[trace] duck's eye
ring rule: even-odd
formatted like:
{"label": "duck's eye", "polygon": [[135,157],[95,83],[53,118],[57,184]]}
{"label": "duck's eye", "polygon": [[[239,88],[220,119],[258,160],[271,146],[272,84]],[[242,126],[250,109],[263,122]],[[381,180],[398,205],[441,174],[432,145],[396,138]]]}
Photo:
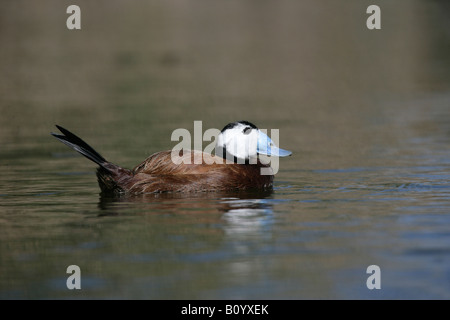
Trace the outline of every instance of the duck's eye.
{"label": "duck's eye", "polygon": [[246,127],[243,131],[244,134],[248,135],[250,133],[252,128],[250,127]]}

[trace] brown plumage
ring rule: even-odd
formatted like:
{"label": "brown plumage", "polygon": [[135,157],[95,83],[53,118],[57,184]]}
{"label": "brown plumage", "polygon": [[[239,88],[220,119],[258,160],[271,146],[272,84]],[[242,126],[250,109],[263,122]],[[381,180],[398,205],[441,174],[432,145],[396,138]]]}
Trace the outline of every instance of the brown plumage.
{"label": "brown plumage", "polygon": [[[65,144],[77,151],[100,166],[97,170],[98,180],[102,193],[111,194],[129,194],[175,192],[193,192],[262,189],[272,188],[273,175],[261,175],[261,168],[270,166],[263,164],[258,160],[256,164],[248,164],[228,163],[224,160],[203,152],[197,151],[180,152],[181,159],[191,158],[190,164],[175,164],[171,158],[171,151],[164,151],[153,154],[132,170],[125,169],[107,161],[91,147],[81,139],[69,131],[61,127],[57,126],[64,135],[52,133],[51,134]],[[203,160],[203,164],[194,164],[194,158],[201,155]]]}
{"label": "brown plumage", "polygon": [[116,165],[109,163],[97,170],[98,181],[102,192],[127,193],[133,194],[144,193],[175,192],[190,192],[221,191],[237,189],[244,190],[255,188],[262,189],[272,187],[273,175],[260,175],[260,168],[268,166],[259,163],[253,165],[232,163],[228,164],[206,164],[204,160],[202,164],[193,164],[194,153],[200,153],[205,157],[213,157],[209,154],[191,150],[182,157],[191,157],[191,164],[182,163],[178,165],[174,164],[171,159],[171,151],[162,151],[152,155],[132,170],[124,169]]}

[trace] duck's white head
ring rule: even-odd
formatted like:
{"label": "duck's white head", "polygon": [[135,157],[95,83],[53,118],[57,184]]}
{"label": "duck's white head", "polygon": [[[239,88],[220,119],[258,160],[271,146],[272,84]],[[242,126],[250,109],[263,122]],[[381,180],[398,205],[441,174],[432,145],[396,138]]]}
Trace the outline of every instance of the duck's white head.
{"label": "duck's white head", "polygon": [[266,134],[258,129],[255,125],[247,121],[240,121],[227,124],[217,137],[215,151],[216,149],[216,155],[228,159],[235,160],[235,159],[247,161],[252,158],[256,158],[258,154],[273,156],[283,157],[291,155],[290,151],[285,150],[278,148]]}

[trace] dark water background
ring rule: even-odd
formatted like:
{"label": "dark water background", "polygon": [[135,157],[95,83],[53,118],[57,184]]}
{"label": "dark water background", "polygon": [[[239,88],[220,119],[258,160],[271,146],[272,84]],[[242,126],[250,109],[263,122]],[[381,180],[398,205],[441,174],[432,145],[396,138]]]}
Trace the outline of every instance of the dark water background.
{"label": "dark water background", "polygon": [[[366,9],[373,1],[138,1],[76,1],[82,11],[82,30],[69,32],[66,27],[68,1],[1,1],[0,12],[0,298],[247,299],[406,299],[450,299],[450,30],[448,1],[376,1],[382,11],[382,29],[371,31],[366,28]],[[93,165],[48,135],[57,123],[82,136],[110,161],[131,168],[153,152],[172,148],[171,132],[179,127],[193,131],[193,120],[203,120],[203,129],[223,127],[227,122],[246,119],[264,129],[280,129],[280,147],[293,151],[293,157],[281,160],[273,192],[146,196],[124,199],[100,198]],[[81,290],[66,289],[66,267],[77,264],[81,269]],[[368,290],[366,268],[374,264],[381,268],[381,290]]]}

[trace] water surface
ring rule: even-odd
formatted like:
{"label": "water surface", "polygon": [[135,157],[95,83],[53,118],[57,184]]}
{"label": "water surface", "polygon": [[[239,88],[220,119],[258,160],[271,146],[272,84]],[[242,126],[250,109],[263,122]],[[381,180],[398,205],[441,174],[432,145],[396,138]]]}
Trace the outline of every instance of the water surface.
{"label": "water surface", "polygon": [[[57,1],[39,1],[39,5],[23,1],[1,3],[0,102],[0,299],[43,299],[64,298],[175,299],[450,299],[450,78],[448,6],[444,1],[379,1],[382,11],[382,30],[370,31],[365,27],[366,9],[370,2],[361,1],[293,1],[261,2],[241,1],[213,2],[157,1],[150,4],[78,1],[83,15],[82,31],[67,31],[65,5]],[[109,160],[130,169],[155,151],[170,149],[177,143],[169,140],[173,130],[184,127],[192,132],[194,120],[203,120],[203,129],[223,127],[227,122],[246,119],[264,129],[280,129],[280,147],[293,151],[292,157],[281,159],[273,190],[266,192],[245,192],[153,195],[118,198],[99,197],[94,165],[48,135],[57,123],[79,134]],[[67,266],[78,265],[81,269],[81,290],[67,290]],[[366,268],[377,264],[381,270],[381,290],[368,290]]]}

